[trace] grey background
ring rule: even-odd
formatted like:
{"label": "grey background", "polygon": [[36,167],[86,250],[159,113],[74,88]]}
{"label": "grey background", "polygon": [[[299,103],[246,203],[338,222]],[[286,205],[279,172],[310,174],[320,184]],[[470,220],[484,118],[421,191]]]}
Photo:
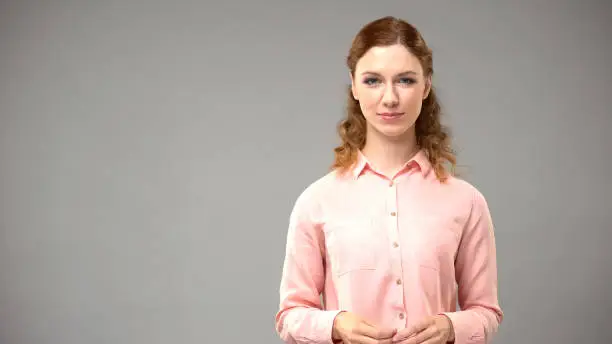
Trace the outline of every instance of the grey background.
{"label": "grey background", "polygon": [[416,24],[434,51],[435,78],[466,177],[486,195],[496,222],[501,302],[506,315],[496,343],[612,343],[612,281],[612,229],[611,135],[612,44],[611,3],[604,1],[491,1],[303,2],[101,1],[4,1],[0,7],[0,344],[145,343],[277,343],[274,325],[288,216],[295,198],[308,184],[326,172],[336,140],[335,127],[344,106],[344,88],[349,79],[343,62],[353,35],[365,22],[390,13]]}

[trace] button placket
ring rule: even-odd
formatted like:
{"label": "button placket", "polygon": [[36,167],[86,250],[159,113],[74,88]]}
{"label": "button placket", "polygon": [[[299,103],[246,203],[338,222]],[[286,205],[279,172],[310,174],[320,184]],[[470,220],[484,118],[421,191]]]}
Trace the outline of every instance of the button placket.
{"label": "button placket", "polygon": [[398,200],[397,195],[397,183],[391,181],[388,188],[386,201],[387,207],[387,213],[386,220],[389,240],[391,247],[390,252],[392,272],[396,277],[394,283],[397,287],[396,293],[397,297],[396,301],[397,309],[401,311],[398,314],[399,320],[403,320],[405,316],[403,310],[405,309],[404,300],[403,276],[402,271],[401,252],[399,239],[398,218],[398,208],[397,204]]}

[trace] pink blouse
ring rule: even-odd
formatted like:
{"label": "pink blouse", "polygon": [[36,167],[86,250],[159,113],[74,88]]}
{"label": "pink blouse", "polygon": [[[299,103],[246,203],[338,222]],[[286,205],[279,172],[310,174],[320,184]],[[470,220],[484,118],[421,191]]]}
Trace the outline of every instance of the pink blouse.
{"label": "pink blouse", "polygon": [[493,224],[485,198],[475,187],[463,180],[451,176],[445,184],[439,182],[422,150],[393,178],[389,179],[374,171],[361,153],[357,166],[344,177],[332,171],[308,186],[297,199],[290,217],[286,247],[286,253],[280,286],[280,306],[275,318],[277,334],[287,343],[299,344],[330,343],[334,317],[342,310],[353,312],[374,324],[400,329],[412,326],[430,315],[446,314],[453,324],[456,344],[488,343],[502,321],[503,314],[498,301],[496,254]]}

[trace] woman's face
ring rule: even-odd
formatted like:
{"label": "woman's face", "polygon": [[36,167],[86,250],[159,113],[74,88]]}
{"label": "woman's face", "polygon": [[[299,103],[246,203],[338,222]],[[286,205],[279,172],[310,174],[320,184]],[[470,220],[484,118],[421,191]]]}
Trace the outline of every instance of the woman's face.
{"label": "woman's face", "polygon": [[390,138],[401,138],[407,135],[413,135],[415,122],[421,110],[423,100],[428,96],[430,89],[430,79],[425,77],[419,60],[401,44],[389,46],[371,48],[357,63],[354,77],[351,76],[353,97],[359,101],[362,112],[364,114],[369,132],[373,130],[377,133]]}

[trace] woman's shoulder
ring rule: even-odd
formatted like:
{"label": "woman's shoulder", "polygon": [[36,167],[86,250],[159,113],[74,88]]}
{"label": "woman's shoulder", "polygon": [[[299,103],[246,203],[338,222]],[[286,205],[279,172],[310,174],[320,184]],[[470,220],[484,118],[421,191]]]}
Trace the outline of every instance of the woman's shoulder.
{"label": "woman's shoulder", "polygon": [[464,204],[479,208],[487,205],[486,197],[479,187],[473,182],[468,181],[468,180],[458,176],[449,176],[446,183],[442,184],[446,194],[451,197]]}
{"label": "woman's shoulder", "polygon": [[330,197],[328,196],[333,194],[337,182],[337,178],[333,172],[329,172],[315,179],[303,186],[295,198],[291,217],[295,220],[296,218],[307,219],[310,221],[314,222],[321,216],[324,201]]}
{"label": "woman's shoulder", "polygon": [[335,171],[330,171],[311,181],[303,187],[297,198],[297,202],[315,202],[326,197],[329,193],[334,191],[340,181],[341,181],[342,177],[338,175]]}

